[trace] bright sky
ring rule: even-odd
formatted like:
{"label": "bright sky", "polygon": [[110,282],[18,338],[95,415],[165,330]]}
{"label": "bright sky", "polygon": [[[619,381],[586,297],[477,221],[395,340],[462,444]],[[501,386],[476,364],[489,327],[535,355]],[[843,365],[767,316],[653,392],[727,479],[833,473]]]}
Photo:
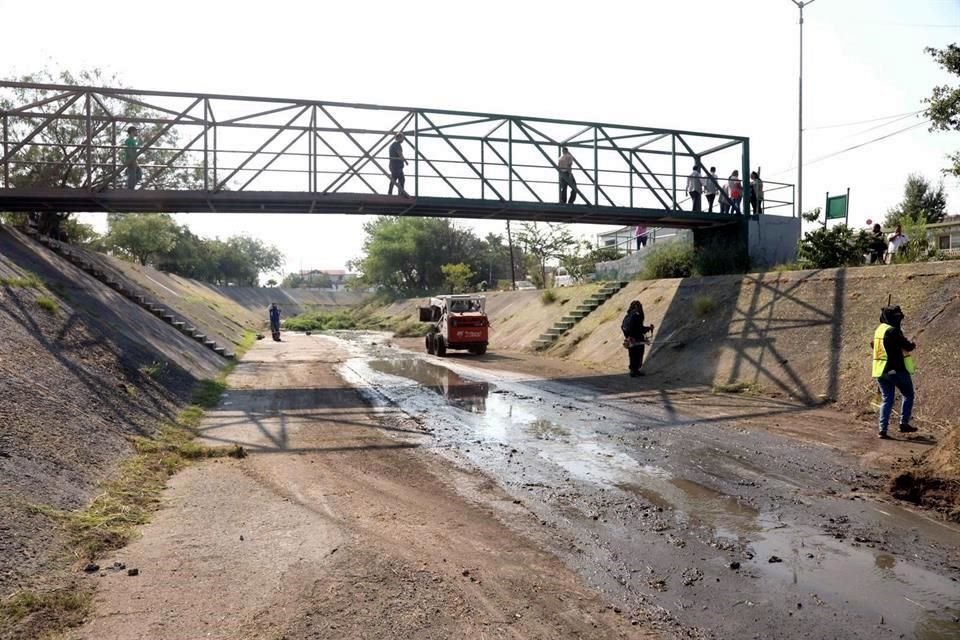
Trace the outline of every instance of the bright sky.
{"label": "bright sky", "polygon": [[[144,89],[226,93],[432,107],[718,132],[751,137],[751,159],[767,180],[796,182],[798,10],[790,0],[568,1],[405,2],[183,1],[140,3],[89,0],[85,2],[0,0],[4,39],[0,78],[8,79],[42,67],[99,68],[118,73],[128,87]],[[917,117],[830,128],[822,127],[918,111],[933,85],[959,82],[938,69],[922,48],[956,42],[960,33],[960,0],[817,0],[805,10],[804,209],[823,204],[824,193],[851,190],[851,223],[879,218],[900,199],[906,175],[915,171],[937,182],[947,153],[960,149],[960,133],[929,133],[924,125],[823,161],[821,157],[921,122]],[[222,237],[244,232],[279,246],[287,255],[287,268],[339,268],[360,254],[363,218],[355,216],[273,216],[189,214],[177,217],[201,235]],[[946,178],[949,211],[960,214],[960,182]],[[503,222],[465,223],[482,233],[504,231]],[[590,236],[609,227],[577,227]]]}

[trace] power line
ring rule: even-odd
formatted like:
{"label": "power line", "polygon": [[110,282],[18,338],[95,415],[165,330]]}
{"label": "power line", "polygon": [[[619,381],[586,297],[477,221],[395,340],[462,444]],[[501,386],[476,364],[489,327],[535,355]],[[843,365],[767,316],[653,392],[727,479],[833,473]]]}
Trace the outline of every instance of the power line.
{"label": "power line", "polygon": [[891,115],[865,120],[810,127],[805,128],[805,130],[816,130],[852,126],[896,119],[900,119],[921,113],[923,109],[916,111]]}
{"label": "power line", "polygon": [[[806,166],[831,158],[856,149],[881,141],[923,125],[928,124],[930,120],[923,121],[873,139],[854,145],[839,150],[814,159],[803,164]],[[798,167],[792,167],[788,169],[769,174],[775,176],[792,171]]]}

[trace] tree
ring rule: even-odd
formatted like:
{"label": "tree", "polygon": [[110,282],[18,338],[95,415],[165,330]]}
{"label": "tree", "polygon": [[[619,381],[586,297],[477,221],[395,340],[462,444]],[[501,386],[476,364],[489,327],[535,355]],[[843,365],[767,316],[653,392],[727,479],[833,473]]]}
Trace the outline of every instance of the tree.
{"label": "tree", "polygon": [[290,273],[283,279],[282,286],[285,288],[307,288],[328,289],[333,287],[332,279],[328,274],[317,271],[313,271],[305,274],[295,273]]}
{"label": "tree", "polygon": [[[924,115],[931,121],[930,131],[960,131],[960,86],[939,85],[933,88],[931,96],[923,101],[928,105]],[[960,47],[955,42],[942,49],[929,47],[924,50],[947,72],[956,76],[960,76]],[[960,151],[949,156],[953,166],[944,169],[944,173],[951,174],[960,179]]]}
{"label": "tree", "polygon": [[587,241],[582,241],[574,245],[575,250],[569,252],[560,258],[560,263],[575,280],[582,280],[596,272],[596,263],[605,262],[619,259],[624,254],[615,247],[595,247]]}
{"label": "tree", "polygon": [[[13,187],[82,187],[88,182],[86,149],[87,138],[86,103],[81,98],[65,109],[61,117],[54,118],[26,145],[16,152],[10,165],[10,182]],[[119,169],[116,149],[122,144],[125,125],[133,118],[161,118],[167,116],[131,101],[105,96],[90,105],[92,120],[90,166],[93,185],[102,184]],[[202,183],[202,171],[184,168],[162,168],[178,155],[178,134],[174,128],[164,131],[163,123],[141,124],[140,138],[143,142],[160,135],[153,144],[142,149],[138,162],[144,168],[146,180],[159,189],[174,189],[195,187]],[[108,76],[95,67],[75,74],[62,70],[57,72],[46,69],[17,78],[17,82],[95,86],[123,86],[116,76]],[[56,92],[25,88],[12,88],[0,91],[0,111],[55,97]],[[43,119],[12,115],[7,117],[8,139],[21,141],[39,126]],[[67,104],[65,98],[51,102],[52,111]]]}
{"label": "tree", "polygon": [[134,259],[142,265],[148,264],[152,258],[170,251],[175,247],[178,235],[178,227],[169,214],[153,213],[155,214],[108,214],[108,232],[103,241],[106,247],[121,255]]}
{"label": "tree", "polygon": [[360,284],[372,285],[394,295],[414,296],[432,293],[441,290],[446,280],[442,270],[444,264],[466,263],[474,273],[482,270],[484,263],[484,245],[472,232],[460,228],[447,219],[382,216],[364,225],[366,236],[363,247],[363,257],[351,262],[351,267],[362,272]]}
{"label": "tree", "polygon": [[904,198],[897,206],[889,210],[884,225],[891,228],[908,220],[921,221],[927,224],[941,222],[946,215],[946,197],[941,183],[934,190],[928,181],[921,176],[913,174],[908,176],[904,190]]}
{"label": "tree", "polygon": [[475,274],[467,264],[461,263],[456,264],[446,264],[441,267],[441,270],[446,279],[446,284],[449,286],[451,293],[465,293]]}
{"label": "tree", "polygon": [[855,231],[842,223],[828,228],[819,228],[812,232],[806,233],[800,244],[798,254],[800,262],[805,266],[818,269],[861,265],[864,261],[864,257],[869,251],[869,237],[864,230]]}
{"label": "tree", "polygon": [[265,286],[268,287],[275,287],[279,284],[278,283],[275,279],[271,278],[266,281]]}
{"label": "tree", "polygon": [[568,228],[564,225],[546,223],[542,226],[537,223],[523,223],[520,230],[517,234],[517,240],[521,245],[526,253],[533,257],[529,264],[538,270],[541,284],[546,282],[546,264],[549,260],[558,259],[565,255],[576,242]]}

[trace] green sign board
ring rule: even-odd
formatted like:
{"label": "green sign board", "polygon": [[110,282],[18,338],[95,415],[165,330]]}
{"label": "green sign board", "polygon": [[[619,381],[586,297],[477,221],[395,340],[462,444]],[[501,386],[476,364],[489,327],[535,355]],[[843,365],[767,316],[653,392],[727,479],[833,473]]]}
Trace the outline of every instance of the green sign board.
{"label": "green sign board", "polygon": [[836,196],[827,198],[826,209],[826,219],[843,219],[847,217],[848,211],[848,197],[845,193],[845,195]]}

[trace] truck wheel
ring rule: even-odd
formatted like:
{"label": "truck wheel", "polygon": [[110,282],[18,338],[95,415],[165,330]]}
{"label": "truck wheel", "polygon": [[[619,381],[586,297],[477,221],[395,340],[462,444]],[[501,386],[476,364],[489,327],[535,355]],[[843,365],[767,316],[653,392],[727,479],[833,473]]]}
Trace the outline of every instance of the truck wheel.
{"label": "truck wheel", "polygon": [[482,345],[473,349],[472,352],[476,355],[483,355],[485,354],[487,350],[487,346],[486,345]]}
{"label": "truck wheel", "polygon": [[432,355],[435,351],[434,346],[433,334],[427,334],[425,337],[425,345],[427,353]]}
{"label": "truck wheel", "polygon": [[444,357],[446,354],[446,345],[443,337],[439,335],[435,339],[435,354],[440,357]]}

